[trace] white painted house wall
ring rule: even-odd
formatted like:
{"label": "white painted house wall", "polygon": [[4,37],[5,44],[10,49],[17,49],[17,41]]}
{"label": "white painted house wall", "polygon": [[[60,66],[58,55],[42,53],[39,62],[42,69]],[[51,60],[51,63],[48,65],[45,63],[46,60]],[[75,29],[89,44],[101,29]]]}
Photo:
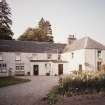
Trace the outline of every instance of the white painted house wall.
{"label": "white painted house wall", "polygon": [[0,76],[8,76],[9,75],[9,71],[10,67],[12,70],[12,74],[10,75],[14,75],[15,69],[15,57],[14,53],[10,52],[12,53],[6,52],[2,52],[2,55],[3,61],[0,61],[0,64],[6,64],[7,68],[6,66],[6,71],[8,72],[0,73]]}
{"label": "white painted house wall", "polygon": [[[45,61],[41,62],[40,61],[38,62],[32,62],[29,60],[56,60],[58,59],[58,54],[51,54],[51,58],[49,59],[48,58],[47,56],[49,55],[46,53],[31,53],[15,52],[2,52],[2,55],[3,61],[0,61],[0,63],[6,63],[7,65],[6,70],[7,68],[7,73],[0,73],[0,76],[7,76],[11,74],[8,73],[11,67],[12,74],[10,75],[14,75],[17,70],[16,69],[16,64],[20,63],[24,64],[24,71],[26,76],[29,71],[32,76],[33,74],[33,65],[39,65],[39,75],[46,75],[46,73],[50,72],[50,75],[54,75],[57,74],[58,76],[58,63],[48,62],[43,62]],[[19,54],[20,54],[20,58],[19,62],[17,59],[16,61],[16,55]],[[48,66],[45,66],[46,65]]]}
{"label": "white painted house wall", "polygon": [[[24,68],[25,74],[26,76],[29,71],[32,76],[33,74],[33,65],[39,65],[39,75],[46,75],[46,73],[50,72],[51,75],[55,75],[56,73],[58,76],[58,64],[63,64],[63,74],[68,74],[75,70],[79,70],[79,66],[80,64],[82,65],[82,69],[85,70],[97,70],[97,62],[101,60],[102,64],[105,64],[105,50],[102,50],[101,54],[101,58],[100,60],[97,56],[97,51],[99,50],[93,49],[80,49],[82,50],[77,50],[69,52],[64,52],[66,53],[61,54],[62,58],[63,61],[67,61],[67,63],[56,63],[49,61],[51,62],[30,62],[30,60],[48,60],[47,54],[48,55],[47,53],[31,53],[15,52],[2,52],[2,55],[3,61],[0,61],[0,63],[6,63],[7,65],[7,73],[0,73],[0,76],[3,76],[14,75],[16,71],[16,63],[22,63],[24,64]],[[49,60],[58,60],[58,54],[52,54],[51,58]],[[20,59],[21,59],[20,61],[16,61],[16,57],[17,53],[20,53]],[[72,53],[74,53],[74,57],[72,57]],[[9,71],[10,70],[12,71],[11,75]],[[45,66],[47,63],[47,67]]]}
{"label": "white painted house wall", "polygon": [[[79,70],[79,65],[81,64],[84,71],[85,67],[85,64],[84,66],[85,62],[85,51],[83,48],[82,50],[78,50],[70,52],[64,52],[66,53],[62,54],[63,56],[63,60],[67,60],[68,62],[68,63],[64,65],[64,70],[65,74],[71,73],[71,72],[75,70]],[[72,57],[72,52],[74,55],[74,57]]]}
{"label": "white painted house wall", "polygon": [[[82,64],[82,70],[92,71],[96,71],[97,69],[97,63],[98,61],[102,62],[102,65],[105,64],[105,50],[101,50],[101,58],[98,58],[98,53],[97,55],[98,51],[97,49],[83,49],[74,51],[68,52],[66,52],[62,54],[63,56],[63,58],[61,59],[66,60],[69,62],[65,64],[64,65],[64,73],[66,74],[70,73],[75,70],[79,70],[79,65]],[[74,53],[74,58],[72,58],[72,53]]]}
{"label": "white painted house wall", "polygon": [[102,65],[105,64],[105,51],[103,50],[101,50],[101,58],[98,57],[98,50],[94,49],[85,49],[85,64],[86,62],[85,67],[86,69],[84,70],[92,71],[96,71],[97,69],[97,63],[98,61],[103,63],[102,64]]}
{"label": "white painted house wall", "polygon": [[97,69],[97,50],[93,49],[85,49],[85,70],[92,71],[98,70]]}
{"label": "white painted house wall", "polygon": [[105,64],[105,50],[103,50],[102,53],[102,64]]}

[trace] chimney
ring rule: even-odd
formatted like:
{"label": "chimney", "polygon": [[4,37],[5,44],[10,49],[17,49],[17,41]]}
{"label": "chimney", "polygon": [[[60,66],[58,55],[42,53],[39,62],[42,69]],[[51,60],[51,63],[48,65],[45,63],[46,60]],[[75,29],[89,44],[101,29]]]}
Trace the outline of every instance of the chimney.
{"label": "chimney", "polygon": [[69,35],[68,42],[68,44],[72,44],[75,40],[76,42],[76,37],[73,35]]}

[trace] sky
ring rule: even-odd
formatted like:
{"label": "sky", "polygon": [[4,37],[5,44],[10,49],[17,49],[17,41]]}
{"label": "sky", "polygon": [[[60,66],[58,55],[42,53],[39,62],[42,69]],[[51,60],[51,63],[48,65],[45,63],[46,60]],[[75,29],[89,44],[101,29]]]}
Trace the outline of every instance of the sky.
{"label": "sky", "polygon": [[19,37],[28,27],[36,27],[38,23],[42,17],[46,20],[50,21],[50,22],[52,26],[52,30],[55,42],[66,43],[67,41],[68,36],[71,34],[73,34],[79,39],[83,37],[88,36],[102,43],[103,44],[105,44],[105,0],[7,0],[11,9],[12,15],[12,19],[13,23],[12,28],[14,33],[14,37],[15,39]]}

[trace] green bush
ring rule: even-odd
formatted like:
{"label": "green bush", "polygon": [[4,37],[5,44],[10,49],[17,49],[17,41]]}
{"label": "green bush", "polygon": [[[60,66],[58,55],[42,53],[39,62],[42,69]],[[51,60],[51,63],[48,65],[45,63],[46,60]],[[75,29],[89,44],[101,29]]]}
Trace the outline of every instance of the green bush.
{"label": "green bush", "polygon": [[68,95],[66,96],[70,95],[69,96],[73,95],[82,94],[90,93],[99,92],[103,90],[104,92],[105,88],[105,73],[103,72],[92,72],[94,73],[90,72],[82,72],[84,73],[77,74],[73,74],[60,78],[59,85],[59,89],[58,87],[59,91],[59,94],[64,95]]}
{"label": "green bush", "polygon": [[61,96],[65,96],[69,97],[74,95],[87,94],[98,93],[105,92],[105,72],[79,72],[81,73],[76,73],[64,76],[65,77],[60,77],[59,81],[59,85],[53,88],[48,95],[48,102],[50,105],[55,104],[58,100],[60,95]]}
{"label": "green bush", "polygon": [[47,97],[48,99],[48,104],[52,105],[56,103],[58,100],[58,93],[59,95],[58,90],[58,86],[55,86],[50,92]]}

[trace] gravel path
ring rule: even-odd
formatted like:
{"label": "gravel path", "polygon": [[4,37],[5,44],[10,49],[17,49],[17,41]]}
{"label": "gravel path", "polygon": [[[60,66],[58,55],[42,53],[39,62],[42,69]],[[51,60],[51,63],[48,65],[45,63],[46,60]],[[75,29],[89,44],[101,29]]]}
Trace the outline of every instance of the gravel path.
{"label": "gravel path", "polygon": [[37,101],[46,96],[46,95],[53,86],[57,85],[58,81],[58,77],[42,76],[38,76],[36,77],[27,77],[29,78],[33,81],[30,82],[16,85],[12,86],[11,86],[0,88],[0,105],[37,105]]}

